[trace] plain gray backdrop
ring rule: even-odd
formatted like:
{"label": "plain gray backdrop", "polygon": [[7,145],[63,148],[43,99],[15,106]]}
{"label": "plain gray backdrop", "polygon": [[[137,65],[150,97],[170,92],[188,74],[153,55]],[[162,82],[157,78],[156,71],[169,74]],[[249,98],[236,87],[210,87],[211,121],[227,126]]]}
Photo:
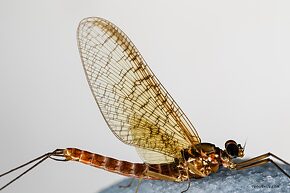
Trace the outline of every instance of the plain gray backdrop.
{"label": "plain gray backdrop", "polygon": [[[76,30],[79,21],[85,17],[96,16],[105,18],[116,24],[131,38],[155,74],[167,89],[195,126],[202,140],[214,143],[222,148],[226,139],[234,139],[243,144],[247,138],[246,154],[248,158],[270,151],[289,161],[290,157],[289,149],[290,109],[290,22],[289,1],[161,1],[113,1],[109,0],[75,1],[32,1],[0,0],[0,169],[0,173],[56,148],[75,147],[129,161],[141,162],[134,148],[125,145],[114,136],[105,123],[89,90],[80,61],[76,40]],[[57,162],[49,160],[3,191],[6,192],[36,192],[49,193],[53,192],[90,193],[98,191],[125,177],[77,163],[69,162]],[[0,179],[2,185],[14,175]]]}

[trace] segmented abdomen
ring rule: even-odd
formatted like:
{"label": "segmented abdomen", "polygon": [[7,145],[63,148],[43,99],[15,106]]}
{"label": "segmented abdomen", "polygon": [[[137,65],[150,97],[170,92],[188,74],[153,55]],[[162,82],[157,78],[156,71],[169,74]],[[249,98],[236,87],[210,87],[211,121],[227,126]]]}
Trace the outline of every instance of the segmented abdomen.
{"label": "segmented abdomen", "polygon": [[112,158],[93,153],[75,148],[66,148],[64,152],[65,156],[67,160],[79,161],[79,162],[99,168],[112,172],[127,176],[138,178],[141,177],[144,172],[148,166],[146,164],[136,163],[132,163],[125,161],[119,160]]}
{"label": "segmented abdomen", "polygon": [[99,168],[126,176],[137,178],[154,179],[158,179],[151,176],[146,176],[146,171],[150,170],[150,171],[154,172],[174,178],[178,178],[180,176],[180,172],[178,168],[173,164],[153,164],[135,163],[119,160],[112,158],[93,153],[75,148],[68,148],[64,150],[64,155],[67,160],[71,160],[80,162],[89,165]]}

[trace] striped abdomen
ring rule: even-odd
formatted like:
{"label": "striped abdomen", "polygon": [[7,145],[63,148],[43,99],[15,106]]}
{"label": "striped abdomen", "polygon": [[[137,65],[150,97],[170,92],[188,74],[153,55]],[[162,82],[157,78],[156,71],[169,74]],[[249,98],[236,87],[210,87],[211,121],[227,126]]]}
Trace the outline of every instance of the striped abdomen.
{"label": "striped abdomen", "polygon": [[82,150],[74,148],[68,148],[64,150],[64,155],[67,160],[71,160],[76,161],[102,169],[119,174],[136,178],[155,179],[159,179],[158,177],[148,176],[146,171],[150,171],[174,178],[178,178],[180,172],[178,168],[173,164],[153,164],[135,163],[119,160]]}

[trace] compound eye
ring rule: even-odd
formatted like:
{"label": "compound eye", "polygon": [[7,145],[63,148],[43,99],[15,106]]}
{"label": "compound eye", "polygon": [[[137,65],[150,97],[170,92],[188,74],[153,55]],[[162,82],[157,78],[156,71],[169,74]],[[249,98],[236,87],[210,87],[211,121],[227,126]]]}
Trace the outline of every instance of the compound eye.
{"label": "compound eye", "polygon": [[234,158],[238,156],[239,150],[238,144],[234,141],[233,140],[229,140],[225,143],[225,147],[227,152],[230,156]]}

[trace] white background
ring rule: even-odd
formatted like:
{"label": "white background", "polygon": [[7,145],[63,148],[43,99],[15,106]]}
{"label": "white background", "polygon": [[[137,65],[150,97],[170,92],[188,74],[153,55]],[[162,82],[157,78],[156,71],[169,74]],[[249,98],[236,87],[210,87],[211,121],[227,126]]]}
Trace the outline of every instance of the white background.
{"label": "white background", "polygon": [[[247,138],[246,155],[250,157],[270,151],[290,161],[289,141],[290,117],[290,22],[289,1],[175,1],[178,2],[146,0],[141,3],[134,1],[112,1],[108,0],[76,1],[28,1],[0,0],[0,169],[0,173],[56,148],[75,147],[129,161],[141,161],[134,149],[119,142],[107,127],[92,97],[82,69],[76,42],[76,30],[78,23],[82,18],[90,16],[99,16],[110,20],[122,29],[134,42],[153,71],[187,115],[197,129],[203,141],[211,142],[221,147],[227,139],[234,139],[243,144]],[[3,192],[48,192],[85,192],[89,193],[96,192],[123,178],[117,175],[77,163],[69,162],[64,163],[48,160],[8,188]],[[10,177],[5,177],[0,183],[4,184]]]}

